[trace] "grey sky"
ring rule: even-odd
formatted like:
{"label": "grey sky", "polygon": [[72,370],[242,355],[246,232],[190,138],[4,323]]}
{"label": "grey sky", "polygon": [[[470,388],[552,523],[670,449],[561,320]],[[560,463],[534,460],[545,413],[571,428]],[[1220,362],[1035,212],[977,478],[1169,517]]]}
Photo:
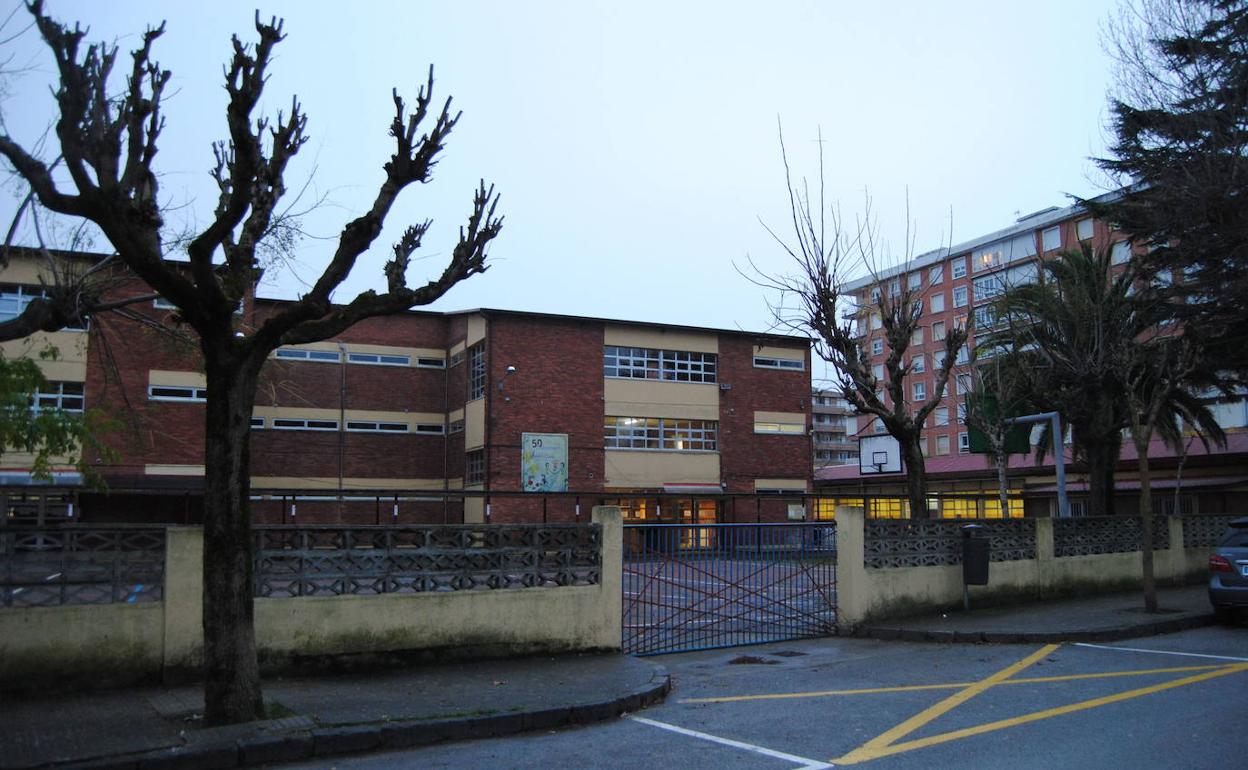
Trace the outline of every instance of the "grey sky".
{"label": "grey sky", "polygon": [[[305,241],[299,274],[312,281],[343,222],[368,206],[389,153],[390,88],[412,99],[429,63],[436,65],[437,91],[465,112],[430,186],[408,191],[372,253],[362,260],[338,299],[382,283],[380,266],[402,226],[431,216],[436,222],[410,279],[422,282],[449,250],[480,176],[500,189],[507,225],[492,249],[493,269],[453,290],[436,309],[484,306],[747,329],[765,329],[770,323],[761,291],[734,272],[748,255],[767,270],[786,270],[786,259],[759,223],[759,216],[785,233],[788,214],[775,127],[781,116],[795,173],[815,174],[816,132],[822,128],[829,195],[852,217],[868,188],[894,253],[903,247],[907,188],[918,253],[948,241],[963,240],[1012,223],[1016,213],[1067,203],[1064,193],[1093,194],[1102,190],[1089,156],[1103,152],[1109,64],[1098,41],[1110,1],[1041,3],[748,3],[266,2],[260,12],[285,17],[288,39],[280,45],[262,109],[272,115],[297,93],[309,117],[310,140],[287,180],[294,191],[306,180],[329,202],[304,220],[308,231],[328,239]],[[169,21],[156,58],[175,74],[158,164],[172,217],[209,217],[213,205],[210,142],[224,136],[222,74],[232,31],[250,43],[253,4],[46,0],[55,17],[90,24],[92,40],[117,38],[127,52],[147,22]],[[39,67],[11,83],[3,112],[12,134],[30,141],[51,117],[50,60],[29,34],[10,44],[15,64]],[[301,284],[283,274],[264,293],[292,297]]]}

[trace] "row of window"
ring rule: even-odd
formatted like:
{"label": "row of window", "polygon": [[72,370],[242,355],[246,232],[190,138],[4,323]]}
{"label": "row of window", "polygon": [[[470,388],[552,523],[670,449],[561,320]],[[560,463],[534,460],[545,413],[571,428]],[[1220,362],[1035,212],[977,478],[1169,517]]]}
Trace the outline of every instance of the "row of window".
{"label": "row of window", "polygon": [[708,353],[614,346],[605,346],[604,351],[604,377],[703,383],[716,383],[717,354]]}
{"label": "row of window", "polygon": [[[441,435],[445,433],[445,425],[438,423],[419,423],[414,426],[404,422],[371,421],[361,420],[347,420],[345,430],[351,432],[398,433],[413,433],[429,435]],[[291,430],[337,432],[339,429],[339,420],[329,419],[276,418],[251,417],[251,428],[256,429]]]}
{"label": "row of window", "polygon": [[[21,284],[0,284],[0,322],[10,320],[19,316],[34,299],[47,297],[44,287]],[[66,331],[85,331],[87,327],[85,319],[82,323],[66,326]]]}
{"label": "row of window", "polygon": [[[278,348],[274,354],[277,359],[337,363],[342,363],[341,351],[317,350],[294,348]],[[356,364],[406,367],[412,366],[412,357],[408,355],[348,352],[346,358],[348,363]],[[446,360],[439,357],[416,357],[414,365],[418,368],[445,368]]]}
{"label": "row of window", "polygon": [[40,388],[31,398],[31,410],[36,413],[50,409],[57,409],[73,413],[82,413],[85,407],[84,392],[84,384],[80,382],[69,382],[53,381]]}
{"label": "row of window", "polygon": [[604,418],[604,444],[605,448],[689,451],[715,451],[717,447],[717,422],[685,419],[634,417],[609,417]]}

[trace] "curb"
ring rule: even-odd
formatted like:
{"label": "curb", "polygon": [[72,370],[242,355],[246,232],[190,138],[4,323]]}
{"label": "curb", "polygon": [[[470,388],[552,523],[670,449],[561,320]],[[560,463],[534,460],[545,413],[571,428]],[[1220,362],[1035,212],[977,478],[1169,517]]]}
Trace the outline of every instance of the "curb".
{"label": "curb", "polygon": [[665,668],[654,664],[650,681],[618,697],[540,710],[475,717],[376,723],[350,726],[327,726],[283,734],[257,733],[233,740],[164,749],[141,753],[44,766],[80,770],[219,770],[368,752],[404,749],[451,741],[493,737],[607,720],[661,702],[671,690],[671,678]]}
{"label": "curb", "polygon": [[926,630],[892,626],[865,626],[855,630],[851,636],[882,640],[963,644],[970,643],[1037,643],[1117,641],[1130,638],[1166,634],[1212,625],[1216,617],[1210,613],[1147,623],[1097,630],[1081,630],[1042,632],[983,632]]}

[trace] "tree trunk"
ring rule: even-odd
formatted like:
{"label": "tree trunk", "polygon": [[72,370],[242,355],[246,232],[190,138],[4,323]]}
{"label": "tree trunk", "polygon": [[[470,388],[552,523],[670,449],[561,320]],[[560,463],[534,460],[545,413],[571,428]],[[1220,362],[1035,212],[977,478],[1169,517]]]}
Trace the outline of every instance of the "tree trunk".
{"label": "tree trunk", "polygon": [[1135,442],[1138,458],[1138,471],[1140,483],[1141,545],[1142,553],[1142,578],[1145,608],[1147,612],[1154,613],[1158,611],[1158,607],[1154,569],[1154,533],[1151,494],[1151,479],[1148,452],[1149,437],[1145,436],[1141,438],[1142,428],[1137,428]]}
{"label": "tree trunk", "polygon": [[904,458],[907,477],[907,492],[910,509],[910,518],[915,519],[925,519],[929,518],[927,502],[924,458],[918,442],[917,434],[903,442],[899,442]]}
{"label": "tree trunk", "polygon": [[205,460],[203,621],[205,679],[205,721],[212,725],[253,721],[261,716],[263,708],[254,631],[251,526],[249,503],[249,431],[259,368],[234,357],[221,361],[206,353],[207,389]]}
{"label": "tree trunk", "polygon": [[995,458],[998,480],[998,489],[1002,518],[1009,518],[1007,470],[1009,455],[1004,452],[1004,440],[1002,443],[1002,451],[996,453]]}
{"label": "tree trunk", "polygon": [[1089,471],[1089,487],[1088,516],[1108,516],[1114,514],[1114,476],[1118,453],[1115,447],[1101,444],[1087,446],[1085,450]]}

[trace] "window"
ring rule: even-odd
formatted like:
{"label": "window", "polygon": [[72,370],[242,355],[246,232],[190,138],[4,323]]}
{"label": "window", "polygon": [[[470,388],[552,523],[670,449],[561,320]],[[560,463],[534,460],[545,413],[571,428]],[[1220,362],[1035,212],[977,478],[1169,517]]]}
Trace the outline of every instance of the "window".
{"label": "window", "polygon": [[881,434],[886,432],[886,427],[882,421],[878,419],[876,419],[873,424],[873,432],[876,434]]}
{"label": "window", "polygon": [[881,296],[881,291],[879,287],[873,287],[870,291],[870,304],[878,304],[880,300]]}
{"label": "window", "polygon": [[956,391],[958,395],[963,395],[970,392],[972,388],[971,374],[958,374],[956,377]]}
{"label": "window", "polygon": [[468,452],[465,457],[465,464],[464,481],[465,485],[483,484],[485,480],[485,463],[484,450],[475,450],[477,451]]}
{"label": "window", "polygon": [[872,340],[872,355],[879,355],[883,353],[883,339],[877,338]]}
{"label": "window", "polygon": [[929,268],[928,273],[928,279],[929,285],[936,285],[943,282],[943,264],[938,264]]}
{"label": "window", "polygon": [[771,422],[761,422],[756,420],[754,424],[754,433],[776,434],[805,435],[805,429],[803,425],[798,424]]}
{"label": "window", "polygon": [[153,301],[153,307],[163,310],[176,310],[177,306],[173,303],[162,296],[157,296]]}
{"label": "window", "polygon": [[872,371],[873,377],[877,380],[883,380],[884,376],[884,364],[876,364],[872,366]]}
{"label": "window", "polygon": [[[34,299],[46,297],[43,287],[17,284],[0,284],[0,322],[18,317]],[[81,323],[66,326],[65,331],[85,331],[87,327],[85,318]]]}
{"label": "window", "polygon": [[441,369],[446,368],[446,361],[444,358],[432,357],[417,357],[416,362],[416,368],[430,368]]}
{"label": "window", "polygon": [[966,306],[968,303],[968,290],[966,286],[962,286],[953,288],[953,304],[955,308],[960,308]]}
{"label": "window", "polygon": [[755,368],[768,368],[798,370],[804,370],[804,360],[796,360],[771,357],[765,357],[755,356],[753,360]]}
{"label": "window", "polygon": [[[346,424],[346,430],[350,432],[371,432],[404,433],[409,432],[409,424],[397,422],[365,421],[350,420]],[[442,433],[438,424],[436,433]],[[418,425],[418,433],[421,426]]]}
{"label": "window", "polygon": [[1004,275],[1001,273],[985,276],[978,278],[973,281],[975,299],[977,302],[989,299],[1000,295],[1004,290]]}
{"label": "window", "polygon": [[889,282],[889,297],[897,297],[900,293],[900,279],[896,279]]}
{"label": "window", "polygon": [[926,400],[926,382],[914,382],[912,388],[913,400],[918,401]]}
{"label": "window", "polygon": [[339,429],[338,420],[280,418],[272,418],[270,427],[277,430],[335,431]]}
{"label": "window", "polygon": [[922,284],[922,274],[916,271],[908,275],[907,286],[909,290],[918,290]]}
{"label": "window", "polygon": [[46,409],[59,409],[66,412],[80,413],[84,412],[84,384],[79,382],[69,382],[53,381],[47,383],[32,395],[31,402],[31,411],[37,414]]}
{"label": "window", "polygon": [[468,371],[468,390],[467,399],[471,401],[483,397],[485,392],[486,368],[484,343],[477,343],[467,350]]}
{"label": "window", "polygon": [[929,308],[932,313],[939,313],[945,311],[945,294],[942,292],[930,296],[929,301]]}
{"label": "window", "polygon": [[923,355],[919,355],[912,358],[911,363],[911,371],[914,373],[925,373],[925,358]]}
{"label": "window", "polygon": [[256,417],[254,416],[250,418],[250,429],[265,429],[265,417]]}
{"label": "window", "polygon": [[449,434],[456,434],[463,433],[464,429],[464,419],[461,419],[450,422],[449,427]]}
{"label": "window", "polygon": [[969,453],[970,449],[968,432],[959,432],[958,437],[959,453]]}
{"label": "window", "polygon": [[973,314],[975,326],[979,329],[991,329],[996,323],[996,314],[993,305],[986,305],[975,308]]}
{"label": "window", "polygon": [[933,324],[932,327],[932,339],[934,342],[944,340],[946,335],[945,322],[941,321]]}
{"label": "window", "polygon": [[448,368],[461,364],[465,358],[465,354],[463,350],[450,354]]}
{"label": "window", "polygon": [[1052,251],[1060,248],[1062,244],[1061,239],[1060,227],[1055,226],[1046,229],[1042,231],[1042,246],[1044,251]]}
{"label": "window", "polygon": [[279,359],[315,361],[324,362],[332,362],[337,363],[341,361],[340,353],[337,351],[315,350],[292,348],[278,348],[275,353],[275,357]]}
{"label": "window", "polygon": [[955,360],[955,364],[965,364],[969,362],[970,356],[968,346],[964,345],[958,349]]}
{"label": "window", "polygon": [[206,402],[206,388],[175,386],[165,386],[153,385],[148,387],[149,400],[160,401],[171,401]]}
{"label": "window", "polygon": [[948,435],[941,435],[936,437],[936,455],[948,455],[950,452],[950,439]]}
{"label": "window", "polygon": [[1089,217],[1076,222],[1076,230],[1077,238],[1082,241],[1091,239],[1093,235],[1093,220]]}
{"label": "window", "polygon": [[1127,263],[1131,257],[1131,247],[1129,241],[1118,241],[1111,246],[1111,258],[1112,264],[1118,265]]}
{"label": "window", "polygon": [[929,456],[928,455],[928,440],[927,436],[921,436],[919,439],[919,446],[921,454],[925,457]]}
{"label": "window", "polygon": [[935,408],[934,413],[934,426],[944,426],[949,424],[949,408],[944,406]]}
{"label": "window", "polygon": [[713,421],[690,420],[669,418],[623,417],[607,416],[604,425],[604,444],[605,448],[689,451],[716,451],[717,423]]}
{"label": "window", "polygon": [[1012,261],[1035,255],[1035,239],[1034,234],[1030,232],[990,244],[979,248],[973,252],[973,270],[976,272],[1001,266]]}
{"label": "window", "polygon": [[916,327],[911,336],[911,345],[922,345],[924,341],[924,328],[920,326],[921,327]]}
{"label": "window", "polygon": [[415,425],[415,433],[429,435],[444,435],[446,431],[446,426],[441,423],[419,423]]}
{"label": "window", "polygon": [[956,404],[957,408],[957,418],[958,424],[967,424],[967,404],[964,402],[959,402]]}
{"label": "window", "polygon": [[882,317],[878,314],[872,314],[870,318],[870,330],[879,330],[882,326]]}
{"label": "window", "polygon": [[397,355],[366,353],[353,353],[348,353],[347,359],[349,363],[375,365],[398,366],[411,366],[411,361],[410,356],[404,355]]}
{"label": "window", "polygon": [[933,355],[934,369],[939,370],[944,367],[947,356],[945,350],[938,350]]}
{"label": "window", "polygon": [[951,261],[951,277],[954,279],[962,278],[966,276],[966,257],[962,257]]}
{"label": "window", "polygon": [[604,350],[604,377],[702,383],[716,383],[717,355],[713,353],[662,350],[642,348],[606,346]]}

